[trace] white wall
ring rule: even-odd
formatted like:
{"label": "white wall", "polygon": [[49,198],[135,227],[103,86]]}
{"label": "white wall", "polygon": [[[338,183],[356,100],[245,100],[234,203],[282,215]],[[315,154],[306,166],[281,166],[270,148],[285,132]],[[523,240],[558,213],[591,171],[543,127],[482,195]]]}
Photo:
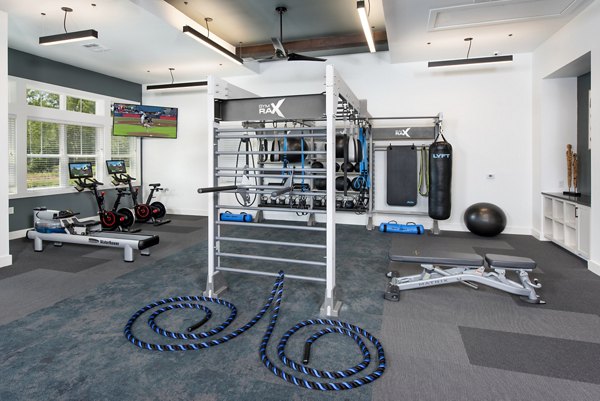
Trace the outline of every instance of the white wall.
{"label": "white wall", "polygon": [[[388,53],[378,53],[330,57],[329,62],[334,64],[344,80],[359,98],[368,99],[368,111],[375,116],[408,116],[444,114],[445,135],[454,147],[453,200],[453,211],[450,219],[440,224],[441,229],[465,230],[462,218],[463,211],[472,203],[486,201],[498,204],[506,213],[508,218],[507,233],[531,234],[531,199],[528,195],[531,187],[531,55],[516,55],[514,63],[498,65],[441,69],[427,69],[426,62],[390,65]],[[179,107],[178,140],[144,139],[144,182],[159,181],[170,189],[165,196],[167,207],[175,213],[206,214],[206,201],[195,192],[197,188],[206,184],[207,126],[204,114],[206,98],[204,92],[167,92],[144,92],[143,103]],[[324,92],[324,64],[301,62],[272,62],[262,64],[262,72],[257,75],[243,76],[227,79],[233,84],[262,96],[316,93]],[[393,219],[400,221],[417,221],[430,227],[431,219],[380,215],[376,223]],[[339,213],[339,222],[365,224],[365,216]],[[487,179],[487,173],[495,173],[495,180]]]}
{"label": "white wall", "polygon": [[145,196],[147,196],[148,184],[158,182],[167,190],[160,193],[158,199],[165,204],[169,213],[195,215],[207,215],[207,198],[197,193],[197,188],[207,185],[207,148],[206,89],[201,88],[167,92],[157,91],[144,91],[142,104],[173,107],[178,107],[178,116],[177,139],[143,138],[143,180],[145,188]]}
{"label": "white wall", "polygon": [[[388,53],[377,53],[330,57],[328,62],[334,64],[344,80],[359,98],[368,99],[368,111],[375,116],[403,116],[436,115],[439,111],[444,113],[446,137],[454,146],[453,207],[452,218],[440,225],[442,229],[465,230],[461,215],[470,204],[481,201],[497,203],[508,215],[507,232],[531,234],[531,202],[527,195],[531,190],[531,55],[516,55],[513,63],[493,66],[446,69],[428,69],[425,62],[390,65]],[[272,62],[263,64],[260,75],[228,78],[234,84],[264,96],[306,93],[318,93],[324,91],[324,66],[319,63]],[[339,221],[364,223],[364,217],[342,214]],[[432,220],[407,217],[407,221],[417,220],[430,226]],[[395,216],[381,216],[377,222],[389,220]],[[486,178],[487,172],[496,174],[494,181]]]}
{"label": "white wall", "polygon": [[[548,82],[543,78],[591,51],[591,86],[592,96],[591,135],[593,145],[591,159],[591,252],[588,267],[600,275],[600,173],[600,159],[597,155],[597,148],[600,143],[600,77],[600,43],[597,39],[600,35],[600,2],[596,1],[591,4],[564,27],[540,46],[533,54],[533,140],[536,145],[532,154],[534,182],[531,195],[534,207],[534,229],[539,230],[541,222],[541,204],[539,192],[543,190],[554,189],[554,183],[560,179],[555,172],[556,168],[546,161],[546,152],[555,147],[552,141],[559,142],[547,136],[548,121],[564,121],[566,113],[557,114],[553,104],[557,101],[547,96]],[[564,146],[560,150],[562,156]]]}
{"label": "white wall", "polygon": [[12,264],[12,257],[9,253],[8,201],[8,162],[8,132],[6,128],[8,125],[8,103],[7,96],[8,92],[7,39],[8,20],[6,12],[0,10],[0,93],[6,94],[0,97],[0,130],[0,166],[4,166],[0,170],[0,267],[8,266]]}

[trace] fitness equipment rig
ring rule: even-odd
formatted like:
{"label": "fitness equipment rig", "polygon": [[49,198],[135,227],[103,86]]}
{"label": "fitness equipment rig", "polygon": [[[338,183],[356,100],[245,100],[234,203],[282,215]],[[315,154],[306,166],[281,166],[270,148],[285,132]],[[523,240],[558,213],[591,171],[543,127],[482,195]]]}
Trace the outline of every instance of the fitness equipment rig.
{"label": "fitness equipment rig", "polygon": [[[312,273],[307,269],[300,274],[287,274],[289,278],[325,283],[325,300],[321,307],[321,315],[337,316],[342,303],[336,299],[335,260],[335,235],[336,191],[335,187],[336,135],[336,120],[343,116],[349,129],[356,129],[356,122],[367,117],[366,103],[359,100],[337,74],[332,66],[326,66],[325,93],[262,98],[214,77],[208,79],[208,94],[209,148],[214,150],[208,154],[209,173],[208,188],[199,188],[200,193],[210,192],[208,208],[208,275],[205,296],[214,298],[227,288],[222,272],[233,272],[277,277],[278,273],[268,270],[270,263],[301,265],[325,269],[325,276]],[[284,242],[244,237],[227,237],[221,234],[221,227],[241,225],[257,232],[266,228],[295,231],[301,235],[297,241]],[[239,210],[256,212],[255,223],[224,221],[219,221],[218,215],[225,210]],[[299,214],[308,216],[308,223],[305,227],[285,220],[280,224],[263,222],[263,213],[292,216]],[[232,243],[258,243],[264,251],[261,255],[221,251],[222,247]],[[271,200],[282,199],[285,205],[253,205],[251,199],[240,205],[227,204],[234,194],[246,199],[253,194]],[[311,250],[306,254],[319,259],[283,258],[280,251],[273,256],[264,256],[267,251],[273,252],[273,247]],[[225,160],[246,155],[259,156],[258,168],[248,161],[244,167],[224,165]],[[281,159],[300,156],[302,166],[298,167],[293,162],[274,166],[265,158],[269,155],[279,155]],[[226,264],[240,259],[266,262],[265,269],[232,266]],[[325,233],[325,244],[306,243],[303,237],[314,232]],[[249,179],[245,185],[227,185],[226,178],[259,178],[258,184]],[[263,145],[241,150],[238,144],[240,140],[258,141]],[[318,179],[326,179],[326,190],[316,190],[309,184]],[[264,140],[281,142],[281,149],[267,150],[264,144]],[[300,149],[286,149],[286,140],[299,139]],[[323,208],[313,208],[315,198],[327,199]],[[312,168],[304,164],[318,159],[324,167]],[[226,145],[228,140],[233,141],[237,148]],[[270,178],[280,183],[262,181]],[[325,253],[320,259],[318,252]],[[303,139],[308,144],[304,149]]]}
{"label": "fitness equipment rig", "polygon": [[34,240],[34,251],[43,252],[43,241],[49,241],[60,247],[64,243],[68,243],[118,248],[123,248],[124,254],[123,258],[125,262],[134,262],[133,250],[140,250],[140,254],[146,256],[150,255],[150,247],[159,244],[159,237],[155,235],[145,235],[102,231],[100,223],[94,220],[82,221],[75,217],[79,213],[68,211],[48,210],[42,207],[34,209],[34,230],[27,230],[26,237]]}

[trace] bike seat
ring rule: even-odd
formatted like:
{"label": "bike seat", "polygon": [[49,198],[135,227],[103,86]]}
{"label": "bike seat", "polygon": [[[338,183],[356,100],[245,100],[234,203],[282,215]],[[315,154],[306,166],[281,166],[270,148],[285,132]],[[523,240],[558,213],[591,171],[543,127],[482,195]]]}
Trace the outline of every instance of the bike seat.
{"label": "bike seat", "polygon": [[148,185],[151,187],[155,187],[155,188],[160,186],[162,184],[158,183],[153,183]]}

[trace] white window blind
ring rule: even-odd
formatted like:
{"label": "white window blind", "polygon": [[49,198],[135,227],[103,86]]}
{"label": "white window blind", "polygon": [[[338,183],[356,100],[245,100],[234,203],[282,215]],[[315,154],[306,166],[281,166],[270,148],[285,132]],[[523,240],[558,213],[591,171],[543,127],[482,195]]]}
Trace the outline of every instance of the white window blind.
{"label": "white window blind", "polygon": [[95,169],[98,151],[97,142],[97,129],[92,127],[31,120],[26,123],[28,127],[27,138],[27,188],[42,188],[63,187],[72,185],[68,172],[68,162],[83,161],[90,161]]}
{"label": "white window blind", "polygon": [[8,123],[8,172],[9,194],[13,194],[17,193],[16,160],[17,153],[16,138],[16,118],[12,116],[9,116]]}
{"label": "white window blind", "polygon": [[137,142],[136,138],[130,137],[112,136],[111,147],[111,158],[117,160],[124,160],[126,165],[127,171],[129,174],[135,177],[137,169]]}

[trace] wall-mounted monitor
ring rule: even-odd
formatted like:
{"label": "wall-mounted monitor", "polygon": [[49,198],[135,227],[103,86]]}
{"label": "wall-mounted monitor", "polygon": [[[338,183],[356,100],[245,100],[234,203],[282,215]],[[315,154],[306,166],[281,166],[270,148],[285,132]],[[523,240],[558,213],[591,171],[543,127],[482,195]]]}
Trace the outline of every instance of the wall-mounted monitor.
{"label": "wall-mounted monitor", "polygon": [[145,137],[162,138],[168,138],[173,139],[177,138],[177,127],[178,109],[173,107],[169,107],[116,103],[113,106],[113,136]]}
{"label": "wall-mounted monitor", "polygon": [[89,178],[93,178],[92,163],[90,162],[78,162],[74,163],[69,163],[69,173],[70,179]]}
{"label": "wall-mounted monitor", "polygon": [[106,162],[107,170],[110,175],[115,174],[125,174],[127,173],[125,161],[123,160],[107,160]]}

